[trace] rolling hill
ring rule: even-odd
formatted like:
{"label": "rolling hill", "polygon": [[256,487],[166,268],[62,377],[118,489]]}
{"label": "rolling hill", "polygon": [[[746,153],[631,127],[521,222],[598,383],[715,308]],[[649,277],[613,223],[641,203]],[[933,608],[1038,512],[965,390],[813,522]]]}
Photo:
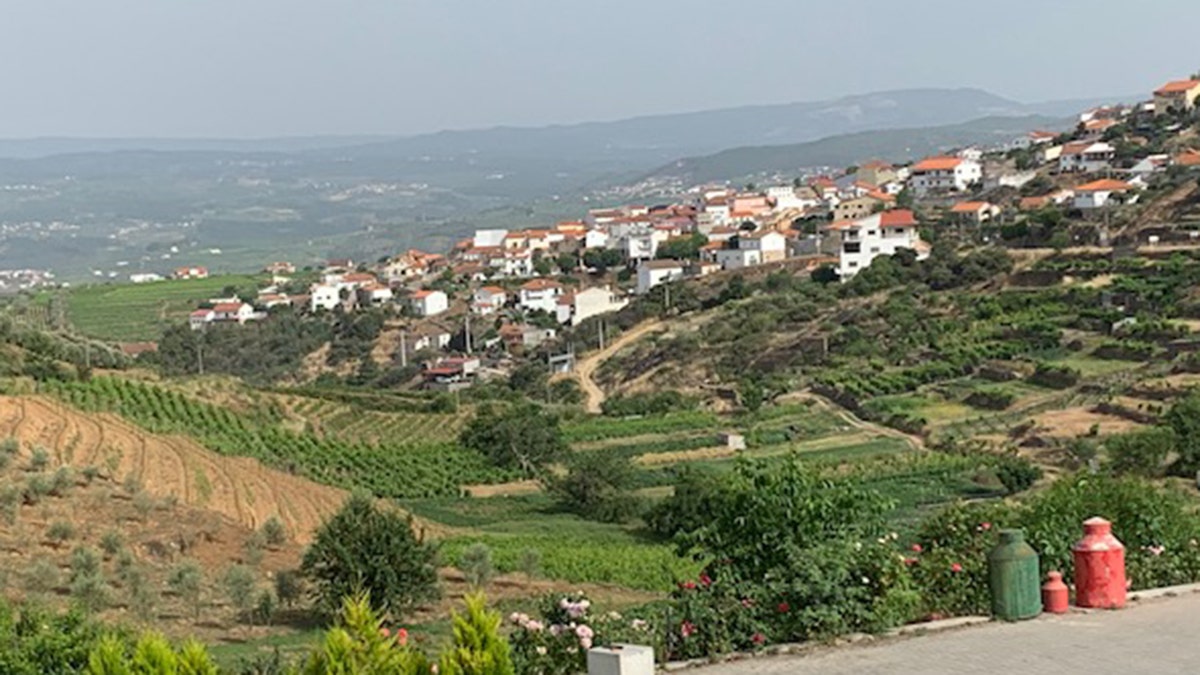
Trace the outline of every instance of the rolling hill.
{"label": "rolling hill", "polygon": [[872,158],[901,162],[936,153],[951,147],[1002,142],[1036,128],[1058,130],[1070,127],[1071,119],[1040,116],[988,117],[954,125],[869,131],[830,137],[811,142],[783,145],[739,147],[704,156],[685,158],[664,166],[650,173],[647,177],[675,177],[693,182],[792,172],[811,167],[843,167]]}

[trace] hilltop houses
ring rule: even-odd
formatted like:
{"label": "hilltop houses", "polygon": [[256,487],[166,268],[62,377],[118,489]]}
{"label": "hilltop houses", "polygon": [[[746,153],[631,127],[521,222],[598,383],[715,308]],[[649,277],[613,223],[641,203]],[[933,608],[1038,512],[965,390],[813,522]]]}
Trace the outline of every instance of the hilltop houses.
{"label": "hilltop houses", "polygon": [[1115,155],[1115,147],[1105,142],[1094,142],[1084,141],[1065,144],[1058,159],[1058,170],[1063,173],[1078,172],[1090,173],[1110,168]]}
{"label": "hilltop houses", "polygon": [[538,278],[521,285],[518,291],[518,305],[525,310],[541,310],[553,315],[557,313],[557,302],[564,290],[561,283],[551,280]]}
{"label": "hilltop houses", "polygon": [[209,277],[209,272],[207,268],[202,266],[187,266],[176,268],[171,276],[176,280],[187,279],[205,279]]}
{"label": "hilltop houses", "polygon": [[591,317],[607,313],[618,311],[628,305],[628,300],[612,290],[607,286],[598,286],[592,288],[560,296],[557,302],[556,315],[558,322],[574,326]]}
{"label": "hilltop houses", "polygon": [[920,161],[911,168],[910,186],[917,195],[923,196],[933,192],[956,192],[965,190],[972,184],[982,180],[982,167],[978,161],[962,157],[941,156],[928,158]]}
{"label": "hilltop houses", "polygon": [[234,324],[241,325],[247,322],[263,318],[262,314],[255,312],[253,305],[236,298],[224,298],[209,302],[210,306],[195,310],[189,314],[189,325],[192,330],[199,330],[213,324]]}
{"label": "hilltop houses", "polygon": [[438,290],[419,290],[411,293],[408,298],[408,306],[413,315],[420,317],[432,317],[447,311],[449,307],[448,297],[445,292]]}
{"label": "hilltop houses", "polygon": [[636,293],[644,294],[657,285],[683,279],[685,275],[685,264],[677,260],[654,260],[643,262],[637,269],[637,278]]}
{"label": "hilltop houses", "polygon": [[840,236],[838,274],[844,281],[870,265],[874,258],[883,255],[893,255],[901,248],[914,250],[920,260],[928,256],[928,245],[920,239],[917,220],[911,210],[897,209],[874,214],[858,220],[836,222],[826,228]]}
{"label": "hilltop houses", "polygon": [[1160,115],[1174,112],[1179,113],[1192,111],[1196,105],[1197,98],[1200,98],[1200,80],[1194,79],[1187,79],[1168,82],[1154,92],[1153,103],[1155,113]]}
{"label": "hilltop houses", "polygon": [[1133,203],[1137,197],[1134,186],[1125,181],[1110,179],[1102,179],[1075,187],[1074,207],[1083,210],[1103,208],[1111,203]]}

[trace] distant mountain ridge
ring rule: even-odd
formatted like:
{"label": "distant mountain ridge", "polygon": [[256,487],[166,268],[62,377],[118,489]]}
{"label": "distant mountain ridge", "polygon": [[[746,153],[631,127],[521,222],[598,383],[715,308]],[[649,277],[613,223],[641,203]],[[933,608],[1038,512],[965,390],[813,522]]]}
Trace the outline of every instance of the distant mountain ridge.
{"label": "distant mountain ridge", "polygon": [[706,154],[739,146],[798,143],[860,131],[909,127],[929,127],[960,123],[985,117],[1033,115],[1066,116],[1093,105],[1128,98],[1117,97],[1025,104],[973,88],[944,89],[928,88],[887,91],[816,101],[751,106],[637,117],[622,120],[533,127],[505,127],[441,132],[405,137],[369,136],[322,136],[268,139],[90,139],[54,138],[0,141],[0,157],[31,158],[50,155],[131,150],[172,151],[289,152],[369,158],[476,155],[528,159],[622,159],[648,167],[686,155]]}
{"label": "distant mountain ridge", "polygon": [[951,148],[979,144],[988,145],[1004,143],[1036,128],[1062,132],[1072,126],[1074,118],[1033,115],[1018,117],[988,117],[952,125],[867,131],[829,137],[807,143],[733,148],[709,155],[680,159],[659,168],[641,179],[671,177],[694,183],[736,179],[759,174],[793,173],[803,169],[817,167],[843,167],[871,159],[880,159],[891,162],[903,162],[938,153]]}

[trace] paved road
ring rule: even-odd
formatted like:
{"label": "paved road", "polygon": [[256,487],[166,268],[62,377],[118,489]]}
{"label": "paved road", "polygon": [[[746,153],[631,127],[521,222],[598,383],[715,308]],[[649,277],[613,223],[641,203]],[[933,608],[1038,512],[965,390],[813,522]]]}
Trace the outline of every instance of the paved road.
{"label": "paved road", "polygon": [[700,675],[868,674],[977,675],[1006,672],[1024,675],[1059,675],[1063,673],[1086,673],[1090,675],[1200,673],[1200,593],[1187,596],[1146,601],[1121,611],[1046,617],[1014,624],[991,623],[942,633],[889,640],[870,645],[832,648],[805,655],[772,657],[706,667],[695,671]]}

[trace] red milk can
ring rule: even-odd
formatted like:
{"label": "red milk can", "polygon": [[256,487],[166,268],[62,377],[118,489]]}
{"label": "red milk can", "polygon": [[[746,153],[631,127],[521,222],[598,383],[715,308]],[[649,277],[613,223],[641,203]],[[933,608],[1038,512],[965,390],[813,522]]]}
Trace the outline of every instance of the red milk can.
{"label": "red milk can", "polygon": [[1113,609],[1123,607],[1126,599],[1125,546],[1112,535],[1110,522],[1102,518],[1094,517],[1084,522],[1084,537],[1072,547],[1075,571],[1076,605],[1080,607]]}
{"label": "red milk can", "polygon": [[1069,589],[1063,581],[1061,572],[1050,570],[1047,574],[1048,580],[1042,585],[1042,594],[1044,610],[1049,613],[1060,614],[1066,613],[1069,608]]}

